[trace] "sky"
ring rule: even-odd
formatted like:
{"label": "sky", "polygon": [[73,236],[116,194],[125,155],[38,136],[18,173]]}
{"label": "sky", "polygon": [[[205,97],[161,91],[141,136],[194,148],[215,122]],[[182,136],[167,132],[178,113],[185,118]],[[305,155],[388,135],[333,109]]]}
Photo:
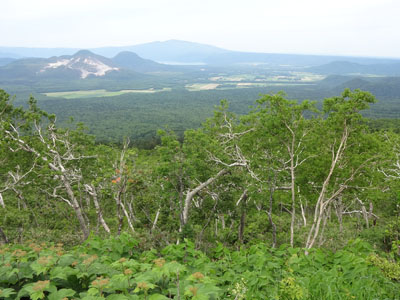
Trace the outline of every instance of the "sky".
{"label": "sky", "polygon": [[62,0],[0,0],[0,46],[93,48],[107,46],[125,46],[157,41],[176,39],[208,44],[231,50],[255,52],[369,56],[380,57],[400,57],[400,0],[394,0],[216,0]]}

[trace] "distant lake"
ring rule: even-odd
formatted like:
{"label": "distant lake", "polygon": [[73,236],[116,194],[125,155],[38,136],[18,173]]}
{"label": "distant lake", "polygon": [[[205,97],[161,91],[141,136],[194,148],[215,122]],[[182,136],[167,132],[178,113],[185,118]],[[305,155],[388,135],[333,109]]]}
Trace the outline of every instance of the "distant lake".
{"label": "distant lake", "polygon": [[156,61],[159,63],[170,65],[206,65],[206,63],[202,62],[182,62],[166,61]]}

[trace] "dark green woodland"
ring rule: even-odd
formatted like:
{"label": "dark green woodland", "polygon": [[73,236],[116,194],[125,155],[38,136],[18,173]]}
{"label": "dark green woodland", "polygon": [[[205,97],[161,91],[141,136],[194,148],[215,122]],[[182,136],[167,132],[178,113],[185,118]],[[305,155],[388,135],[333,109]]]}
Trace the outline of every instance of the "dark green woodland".
{"label": "dark green woodland", "polygon": [[[259,95],[247,111],[239,101],[221,101],[210,118],[202,122],[201,110],[190,111],[198,117],[184,120],[176,132],[173,127],[158,130],[147,150],[135,144],[134,135],[117,137],[105,129],[117,130],[114,124],[130,123],[122,117],[103,119],[101,130],[105,136],[93,136],[84,124],[71,121],[67,127],[58,125],[59,116],[43,110],[32,95],[24,106],[16,106],[8,92],[0,91],[0,146],[1,156],[0,191],[0,238],[3,245],[0,250],[0,298],[7,299],[359,299],[397,299],[400,291],[400,164],[400,140],[398,120],[364,118],[377,100],[373,94],[360,90],[344,89],[340,94],[315,101],[290,99],[282,92]],[[163,109],[167,102],[156,104],[160,111],[173,109],[185,115],[185,103]],[[154,113],[154,130],[161,124]],[[107,98],[98,100],[97,106],[106,105]],[[116,144],[105,138],[112,136],[118,140]],[[209,110],[202,101],[205,116]],[[213,92],[204,92],[205,99]]]}

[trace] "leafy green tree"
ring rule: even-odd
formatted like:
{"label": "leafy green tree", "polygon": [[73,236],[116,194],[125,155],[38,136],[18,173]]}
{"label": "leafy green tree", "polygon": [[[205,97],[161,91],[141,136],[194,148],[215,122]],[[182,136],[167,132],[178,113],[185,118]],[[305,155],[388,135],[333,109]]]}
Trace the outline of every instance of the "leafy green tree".
{"label": "leafy green tree", "polygon": [[[83,176],[82,170],[88,159],[93,159],[96,157],[85,155],[85,146],[94,142],[89,137],[84,135],[81,128],[74,130],[63,129],[57,128],[55,124],[56,120],[55,115],[50,115],[38,108],[36,101],[32,96],[29,100],[29,108],[25,110],[18,108],[15,109],[7,103],[7,97],[3,92],[2,97],[2,105],[7,114],[3,113],[1,123],[3,133],[8,147],[11,152],[19,151],[27,153],[34,157],[34,164],[32,170],[36,168],[41,175],[36,177],[46,176],[46,184],[45,192],[50,196],[66,203],[74,211],[85,239],[89,236],[89,229],[84,214],[82,206],[79,202],[77,194],[79,193],[77,186],[81,183]],[[21,176],[16,173],[10,173],[16,183],[20,180]],[[36,160],[41,168],[36,167]],[[46,130],[43,129],[43,124],[46,124]]]}
{"label": "leafy green tree", "polygon": [[375,158],[374,154],[363,147],[362,142],[366,134],[363,134],[365,129],[362,122],[362,118],[360,111],[368,108],[370,104],[375,102],[375,98],[372,94],[358,90],[352,91],[346,89],[340,97],[328,98],[324,100],[323,107],[323,111],[326,115],[326,119],[322,120],[322,125],[319,137],[324,137],[320,141],[321,146],[319,149],[321,159],[325,160],[324,167],[321,178],[322,182],[318,183],[318,197],[316,201],[312,225],[309,231],[305,246],[308,250],[313,247],[320,232],[321,223],[327,210],[333,201],[339,197],[350,188],[352,183],[358,179],[364,177],[363,171],[369,167]]}
{"label": "leafy green tree", "polygon": [[[270,186],[270,194],[274,189],[290,190],[291,206],[290,244],[293,246],[294,242],[294,231],[297,205],[296,196],[298,188],[296,181],[296,176],[298,168],[312,156],[306,149],[309,145],[308,140],[313,127],[313,121],[305,118],[305,114],[310,111],[315,111],[314,105],[308,101],[304,101],[299,104],[295,101],[290,101],[284,98],[284,93],[280,93],[273,95],[265,95],[257,101],[258,105],[257,109],[250,115],[250,120],[254,121],[254,131],[251,138],[253,139],[252,151],[254,156],[258,155],[263,160],[262,164],[270,164],[267,168],[267,176],[263,176]],[[279,187],[276,182],[278,175],[283,181]]]}

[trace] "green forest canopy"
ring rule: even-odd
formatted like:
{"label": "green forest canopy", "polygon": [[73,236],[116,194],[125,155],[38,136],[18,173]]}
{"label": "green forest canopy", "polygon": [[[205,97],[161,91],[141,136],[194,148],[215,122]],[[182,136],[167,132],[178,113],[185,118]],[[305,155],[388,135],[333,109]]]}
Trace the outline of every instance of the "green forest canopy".
{"label": "green forest canopy", "polygon": [[[375,265],[393,270],[389,279],[399,280],[398,269],[400,223],[399,219],[400,135],[390,130],[371,130],[360,113],[376,100],[372,94],[362,91],[345,89],[341,95],[325,99],[319,110],[313,102],[289,100],[281,93],[262,96],[256,103],[252,111],[240,117],[229,111],[227,101],[222,101],[212,118],[208,119],[199,129],[185,131],[183,142],[171,131],[158,131],[162,143],[153,150],[144,151],[129,147],[129,139],[120,147],[104,144],[95,144],[93,137],[85,134],[82,125],[74,129],[57,128],[56,117],[41,110],[32,96],[29,100],[28,109],[13,107],[8,93],[0,91],[0,146],[1,155],[0,192],[0,237],[3,243],[33,241],[59,241],[69,245],[76,244],[94,235],[113,237],[126,231],[138,239],[142,249],[162,249],[166,246],[191,240],[195,248],[207,251],[218,244],[233,249],[257,249],[261,243],[275,249],[285,244],[302,248],[305,254],[313,253],[315,247],[324,247],[336,251],[344,247],[350,239],[360,238],[382,251],[390,253],[391,261],[376,257]],[[279,278],[288,286],[307,286],[304,282],[294,283],[288,278]],[[283,299],[304,299],[306,288],[299,296],[287,296]],[[43,285],[43,291],[51,286]]]}

